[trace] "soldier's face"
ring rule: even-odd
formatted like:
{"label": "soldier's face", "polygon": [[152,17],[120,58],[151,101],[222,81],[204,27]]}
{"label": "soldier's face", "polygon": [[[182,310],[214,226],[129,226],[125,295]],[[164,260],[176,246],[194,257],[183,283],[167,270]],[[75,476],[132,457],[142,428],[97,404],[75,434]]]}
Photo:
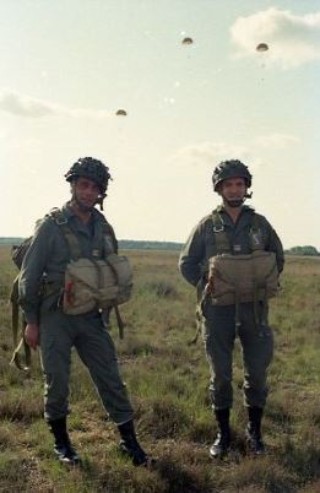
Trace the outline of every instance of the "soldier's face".
{"label": "soldier's face", "polygon": [[97,202],[101,192],[97,184],[93,181],[87,178],[79,177],[72,185],[72,190],[73,198],[79,208],[83,211],[90,211],[94,207]]}
{"label": "soldier's face", "polygon": [[230,178],[223,181],[220,186],[219,192],[224,202],[231,207],[240,207],[244,200],[245,196],[247,192],[247,188],[246,183],[244,179],[239,177]]}

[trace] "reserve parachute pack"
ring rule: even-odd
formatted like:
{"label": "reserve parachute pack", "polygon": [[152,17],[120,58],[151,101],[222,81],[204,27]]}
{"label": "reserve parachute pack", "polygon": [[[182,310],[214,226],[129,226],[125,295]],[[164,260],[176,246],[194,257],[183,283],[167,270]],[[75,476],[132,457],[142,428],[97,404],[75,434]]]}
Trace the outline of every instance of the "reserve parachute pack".
{"label": "reserve parachute pack", "polygon": [[105,260],[100,260],[85,258],[80,258],[77,260],[72,260],[67,266],[65,276],[65,284],[62,304],[64,313],[71,315],[77,315],[86,313],[96,308],[104,310],[126,302],[130,299],[132,286],[132,273],[129,262],[127,258],[114,253],[109,255]]}
{"label": "reserve parachute pack", "polygon": [[[64,286],[60,284],[51,286],[49,293],[45,282],[43,287],[45,296],[55,291],[60,294],[62,311],[69,315],[75,315],[84,314],[96,309],[103,311],[114,308],[119,330],[120,338],[123,338],[123,332],[124,324],[117,306],[130,300],[133,285],[132,276],[132,271],[129,261],[125,255],[118,255],[118,246],[113,230],[107,221],[103,222],[104,234],[110,236],[115,253],[108,254],[104,259],[97,258],[100,252],[93,250],[91,258],[83,257],[78,239],[69,226],[67,220],[60,209],[55,208],[50,211],[49,215],[59,227],[69,247],[71,260],[67,265],[65,273]],[[18,368],[28,370],[30,365],[31,357],[30,349],[25,340],[24,333],[26,322],[22,320],[21,328],[22,336],[18,343],[19,322],[18,275],[14,281],[10,298],[12,309],[12,321],[13,341],[16,348],[11,359],[11,363],[15,363]],[[21,244],[12,248],[12,259],[18,268],[21,269],[23,259],[33,238],[29,237]],[[24,346],[25,356],[25,364],[22,364],[19,352]]]}
{"label": "reserve parachute pack", "polygon": [[[264,250],[264,244],[259,216],[253,213],[249,237],[251,254],[232,254],[230,242],[225,230],[223,220],[218,211],[214,210],[212,214],[212,225],[216,246],[217,254],[208,259],[207,282],[203,291],[199,284],[198,301],[196,312],[196,320],[197,330],[195,336],[188,344],[195,344],[201,331],[205,303],[209,301],[213,306],[220,306],[235,305],[235,326],[240,327],[240,303],[252,302],[256,329],[267,322],[267,300],[278,294],[279,286],[277,262],[275,253]],[[262,310],[258,309],[260,303]]]}
{"label": "reserve parachute pack", "polygon": [[259,216],[253,214],[252,222],[250,232],[251,254],[232,254],[229,240],[225,231],[222,219],[217,211],[214,211],[212,216],[213,224],[213,228],[217,249],[217,255],[210,258],[208,262],[208,279],[207,290],[211,300],[214,305],[229,305],[247,302],[264,302],[268,299],[277,295],[279,288],[276,256],[274,252],[265,251],[259,221]]}
{"label": "reserve parachute pack", "polygon": [[66,265],[65,277],[62,301],[62,308],[64,312],[69,315],[78,315],[87,313],[95,309],[105,310],[117,306],[126,302],[130,299],[133,285],[132,276],[132,270],[129,261],[126,256],[117,254],[118,249],[116,240],[111,226],[105,220],[104,225],[104,234],[111,236],[112,241],[115,252],[108,255],[104,258],[100,259],[100,252],[94,249],[90,258],[83,256],[78,238],[69,226],[67,220],[59,209],[52,209],[51,215],[62,232],[69,247],[71,261]]}

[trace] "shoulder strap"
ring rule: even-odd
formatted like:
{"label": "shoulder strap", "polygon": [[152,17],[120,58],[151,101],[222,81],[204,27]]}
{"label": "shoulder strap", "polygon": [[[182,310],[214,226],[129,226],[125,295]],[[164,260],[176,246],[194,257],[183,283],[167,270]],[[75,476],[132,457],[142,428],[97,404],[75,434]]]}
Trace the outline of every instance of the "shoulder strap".
{"label": "shoulder strap", "polygon": [[[212,211],[213,230],[213,234],[214,233],[217,251],[217,254],[231,253],[231,249],[229,240],[225,230],[223,219],[217,210]],[[264,250],[264,245],[261,228],[261,223],[260,216],[253,212],[251,221],[250,234],[250,245],[252,251],[260,250]]]}
{"label": "shoulder strap", "polygon": [[104,217],[103,219],[103,224],[104,234],[110,236],[114,250],[115,253],[118,253],[118,242],[115,235],[114,231],[112,227]]}
{"label": "shoulder strap", "polygon": [[[49,215],[55,222],[59,227],[69,247],[72,259],[76,260],[82,257],[82,253],[78,239],[75,234],[71,229],[68,224],[68,222],[62,211],[58,208],[54,208],[50,211]],[[107,221],[103,215],[101,215],[102,219],[103,227],[103,233],[111,238],[112,243],[115,253],[118,253],[118,243],[114,231],[112,227]]]}
{"label": "shoulder strap", "polygon": [[50,211],[49,215],[55,222],[59,227],[62,232],[65,239],[69,247],[71,257],[75,260],[81,257],[82,254],[79,242],[76,236],[68,225],[68,221],[62,212],[59,208],[55,208]]}
{"label": "shoulder strap", "polygon": [[217,254],[227,253],[231,253],[230,243],[227,235],[225,229],[224,223],[222,218],[218,211],[214,210],[212,213],[213,229],[216,245],[217,250]]}
{"label": "shoulder strap", "polygon": [[260,250],[264,250],[264,245],[261,228],[261,223],[260,216],[253,212],[251,226],[250,230],[250,234],[251,250],[254,251]]}

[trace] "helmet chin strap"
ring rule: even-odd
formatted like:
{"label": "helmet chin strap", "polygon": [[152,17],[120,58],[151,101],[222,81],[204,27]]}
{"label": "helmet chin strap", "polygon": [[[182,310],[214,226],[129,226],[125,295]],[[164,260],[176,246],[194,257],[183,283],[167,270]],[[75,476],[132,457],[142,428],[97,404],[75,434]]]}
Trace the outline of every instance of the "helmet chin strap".
{"label": "helmet chin strap", "polygon": [[103,211],[104,210],[103,205],[103,201],[106,196],[105,192],[104,194],[99,195],[96,203],[99,205],[101,211]]}
{"label": "helmet chin strap", "polygon": [[224,202],[230,207],[235,208],[240,207],[245,201],[247,199],[252,197],[252,192],[250,193],[246,193],[243,198],[244,199],[239,199],[229,200],[225,198],[224,197]]}

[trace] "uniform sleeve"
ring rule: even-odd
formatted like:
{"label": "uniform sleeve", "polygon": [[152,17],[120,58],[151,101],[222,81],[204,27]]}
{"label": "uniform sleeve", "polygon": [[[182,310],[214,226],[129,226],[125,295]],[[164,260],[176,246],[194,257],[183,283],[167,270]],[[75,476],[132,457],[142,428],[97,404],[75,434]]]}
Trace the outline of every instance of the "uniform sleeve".
{"label": "uniform sleeve", "polygon": [[111,224],[107,222],[109,230],[108,233],[112,247],[112,251],[113,251],[116,253],[118,253],[119,247],[118,241],[116,237],[114,229],[111,225]]}
{"label": "uniform sleeve", "polygon": [[279,237],[274,229],[269,222],[265,219],[267,226],[267,232],[268,230],[266,249],[275,253],[276,255],[277,264],[279,275],[283,270],[285,261],[284,256],[284,252],[282,243]]}
{"label": "uniform sleeve", "polygon": [[180,255],[178,267],[182,275],[186,281],[195,286],[198,284],[202,276],[202,264],[205,254],[205,248],[202,231],[202,229],[198,224],[191,233]]}
{"label": "uniform sleeve", "polygon": [[43,276],[45,272],[47,263],[47,258],[49,251],[50,225],[48,221],[44,221],[36,231],[29,247],[23,261],[19,279],[19,300],[26,319],[28,323],[38,323],[38,317],[39,307],[41,300],[41,291]]}

